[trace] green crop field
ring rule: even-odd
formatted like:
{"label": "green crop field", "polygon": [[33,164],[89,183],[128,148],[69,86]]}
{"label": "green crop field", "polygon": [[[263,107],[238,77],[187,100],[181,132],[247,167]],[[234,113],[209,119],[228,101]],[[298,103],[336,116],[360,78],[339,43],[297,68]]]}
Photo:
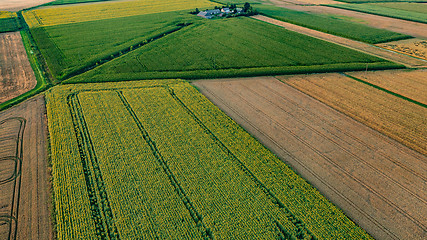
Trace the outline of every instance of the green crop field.
{"label": "green crop field", "polygon": [[13,17],[9,18],[0,18],[0,33],[5,32],[9,32],[18,31],[20,27],[20,25],[18,21],[17,17]]}
{"label": "green crop field", "polygon": [[256,8],[261,14],[284,21],[321,31],[332,34],[373,44],[411,38],[411,36],[406,35],[381,29],[374,28],[360,23],[357,23],[342,19],[338,16],[315,14],[287,9],[268,5],[256,5]]}
{"label": "green crop field", "polygon": [[[426,8],[424,4],[420,3],[402,3],[399,8],[397,3],[394,3],[387,7],[388,3],[380,3],[382,4],[374,3],[365,3],[361,4],[339,4],[327,5],[333,7],[350,10],[361,12],[374,14],[382,16],[390,17],[423,23],[427,23],[427,17]],[[414,9],[416,5],[421,6],[415,11]]]}
{"label": "green crop field", "polygon": [[188,22],[197,21],[200,19],[193,16],[185,12],[174,12],[143,15],[94,21],[52,26],[46,27],[32,28],[31,31],[41,51],[45,57],[53,74],[57,79],[61,79],[71,73],[79,70],[99,60],[120,52],[129,47],[135,45],[142,43],[146,40],[163,33],[179,28],[178,24],[184,24]]}
{"label": "green crop field", "polygon": [[232,236],[236,239],[371,239],[369,235],[356,225],[318,192],[186,82],[177,80],[162,80],[124,83],[62,85],[51,89],[46,96],[53,169],[54,197],[58,239],[90,239],[94,238],[125,239],[228,239]]}
{"label": "green crop field", "polygon": [[66,82],[97,81],[107,81],[137,79],[168,78],[197,78],[223,76],[274,74],[303,71],[323,71],[343,69],[347,68],[364,69],[367,62],[372,68],[395,67],[399,66],[387,61],[333,44],[300,34],[286,30],[280,27],[249,18],[233,18],[212,21],[208,20],[191,25],[169,35],[147,44],[140,48],[72,79]]}

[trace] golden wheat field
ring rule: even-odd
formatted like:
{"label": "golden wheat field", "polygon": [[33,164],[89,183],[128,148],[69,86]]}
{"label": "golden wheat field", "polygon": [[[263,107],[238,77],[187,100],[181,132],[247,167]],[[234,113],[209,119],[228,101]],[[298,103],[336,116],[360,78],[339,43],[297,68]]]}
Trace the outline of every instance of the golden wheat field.
{"label": "golden wheat field", "polygon": [[335,72],[334,74],[325,74],[311,75],[309,78],[304,75],[298,76],[284,76],[279,78],[284,82],[330,106],[344,113],[374,129],[379,131],[413,149],[425,154],[427,153],[427,148],[425,144],[427,140],[426,118],[427,110],[426,108],[380,90]]}

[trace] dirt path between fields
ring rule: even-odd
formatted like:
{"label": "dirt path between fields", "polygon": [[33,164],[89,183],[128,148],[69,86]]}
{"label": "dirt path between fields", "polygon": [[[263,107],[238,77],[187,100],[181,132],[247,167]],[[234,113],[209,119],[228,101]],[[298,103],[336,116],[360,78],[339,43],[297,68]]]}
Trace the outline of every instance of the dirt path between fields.
{"label": "dirt path between fields", "polygon": [[252,18],[279,26],[284,27],[285,29],[303,34],[323,40],[356,50],[401,64],[411,68],[427,68],[427,61],[408,56],[403,54],[383,49],[379,47],[365,43],[333,35],[292,24],[264,16],[260,15],[252,16]]}
{"label": "dirt path between fields", "polygon": [[336,8],[324,6],[307,6],[294,4],[286,1],[276,0],[270,0],[276,6],[277,6],[299,11],[311,12],[312,13],[329,14],[345,16],[350,18],[354,18],[354,20],[373,27],[383,29],[400,33],[405,34],[419,38],[427,40],[427,24],[387,17],[380,16],[371,14]]}
{"label": "dirt path between fields", "polygon": [[11,33],[0,33],[0,104],[18,96],[34,88],[37,83],[33,70],[27,57],[27,54],[23,45],[20,33],[18,32]]}
{"label": "dirt path between fields", "polygon": [[[50,173],[47,162],[47,124],[45,114],[46,111],[44,97],[40,95],[28,100],[12,108],[0,112],[0,122],[7,119],[14,118],[21,118],[26,120],[25,127],[23,134],[22,157],[22,162],[20,178],[20,184],[16,185],[15,192],[3,191],[0,197],[0,201],[5,198],[13,199],[10,197],[15,194],[16,211],[15,216],[17,223],[16,239],[53,239],[53,233],[50,210],[51,206],[50,185],[49,181]],[[17,128],[11,128],[9,123],[7,126],[0,127],[0,145],[10,146],[1,149],[5,151],[0,151],[0,158],[11,154],[7,149],[12,147],[12,142],[2,141],[1,137],[15,133]],[[8,235],[9,228],[2,228],[0,218],[0,238]],[[0,175],[4,174],[8,175],[4,164],[0,164]],[[8,208],[11,201],[3,201],[3,207]]]}
{"label": "dirt path between fields", "polygon": [[55,0],[1,0],[0,3],[0,10],[14,11],[18,11],[23,9],[32,7],[40,5],[46,3],[54,1]]}
{"label": "dirt path between fields", "polygon": [[193,82],[205,96],[269,148],[324,194],[329,199],[341,208],[353,220],[377,239],[426,239],[427,211],[426,207],[427,197],[426,187],[427,157],[416,152],[316,100],[273,77],[259,77],[243,79],[205,80]]}

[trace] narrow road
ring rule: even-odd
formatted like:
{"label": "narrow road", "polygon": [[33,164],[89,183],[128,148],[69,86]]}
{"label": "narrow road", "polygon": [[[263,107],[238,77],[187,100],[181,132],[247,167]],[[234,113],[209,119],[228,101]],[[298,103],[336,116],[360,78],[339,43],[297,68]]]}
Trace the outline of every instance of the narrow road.
{"label": "narrow road", "polygon": [[388,50],[372,45],[365,43],[333,35],[303,27],[271,18],[261,15],[257,15],[252,17],[252,18],[279,26],[283,27],[288,30],[296,32],[316,38],[343,46],[352,49],[359,51],[382,58],[391,61],[402,64],[410,68],[427,68],[427,61],[419,59],[406,55]]}

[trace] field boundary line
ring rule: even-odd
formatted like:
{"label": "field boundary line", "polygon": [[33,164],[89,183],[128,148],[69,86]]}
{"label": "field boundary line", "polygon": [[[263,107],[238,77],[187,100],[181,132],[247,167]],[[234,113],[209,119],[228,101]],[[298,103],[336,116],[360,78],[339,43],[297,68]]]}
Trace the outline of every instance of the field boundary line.
{"label": "field boundary line", "polygon": [[[339,192],[336,188],[331,185],[325,180],[315,172],[286,149],[271,137],[255,125],[247,118],[245,117],[229,104],[210,90],[206,88],[202,87],[203,90],[207,92],[213,97],[217,99],[225,105],[231,111],[248,124],[272,143],[278,148],[282,151],[290,158],[312,175],[313,177],[317,179],[324,185],[332,191],[338,196],[340,197],[351,206],[361,214],[367,219],[369,220],[385,233],[394,239],[400,239],[387,228],[380,223],[375,219],[373,218],[367,213],[348,198]],[[281,160],[289,165],[289,161],[282,157]],[[257,139],[257,137],[253,137]],[[305,178],[303,178],[306,182]]]}
{"label": "field boundary line", "polygon": [[[377,148],[371,146],[361,139],[354,135],[346,132],[341,128],[336,125],[325,120],[323,116],[315,113],[307,108],[302,108],[302,106],[296,102],[289,98],[285,97],[273,89],[272,89],[267,86],[266,87],[278,96],[287,100],[292,103],[296,106],[302,109],[302,111],[306,112],[314,116],[319,119],[324,123],[338,130],[342,133],[350,138],[354,139],[362,145],[378,153],[386,159],[404,169],[409,172],[410,172],[425,181],[427,181],[427,178],[401,164],[397,162],[392,160],[387,154],[385,154]],[[295,89],[314,100],[325,105],[326,106],[342,114],[352,120],[357,122],[357,123],[367,127],[366,125],[348,116],[341,112],[340,112],[326,104],[321,102],[314,98],[294,88]],[[385,140],[389,140],[389,138],[381,133],[375,130],[374,131],[377,133]],[[408,152],[403,151],[402,149],[398,148],[399,152],[406,153],[416,158],[417,157]],[[393,144],[387,141],[388,144]],[[368,127],[368,128],[372,130],[374,129]]]}
{"label": "field boundary line", "polygon": [[[246,100],[238,93],[234,92],[237,95],[252,108],[257,110],[277,124],[281,128],[286,131],[290,134],[296,139],[316,153],[325,160],[329,162],[330,164],[334,166],[350,178],[381,199],[386,203],[393,207],[404,216],[424,230],[426,230],[426,226],[424,226],[421,222],[410,215],[404,210],[402,209],[382,194],[378,192],[363,181],[356,177],[351,175],[349,172],[337,164],[329,157],[324,154],[319,150],[315,147],[301,138],[293,131],[289,129],[282,124],[273,119],[269,118],[267,114],[262,110],[253,106],[253,105]],[[231,93],[234,91],[230,89]]]}
{"label": "field boundary line", "polygon": [[87,191],[89,196],[90,208],[92,215],[92,219],[95,223],[97,230],[101,231],[101,235],[97,237],[106,238],[104,234],[108,234],[109,239],[120,239],[117,228],[114,221],[114,216],[109,202],[108,197],[103,180],[101,171],[99,167],[98,161],[85,119],[81,109],[81,105],[78,97],[78,93],[68,95],[67,100],[67,104],[68,104],[78,144],[79,151],[86,183]]}
{"label": "field boundary line", "polygon": [[387,89],[374,84],[369,82],[353,76],[347,73],[342,73],[344,72],[340,73],[342,75],[367,85],[382,91],[397,97],[415,104],[425,108],[427,108],[427,104],[422,103],[413,99],[409,98],[397,93]]}
{"label": "field boundary line", "polygon": [[[5,181],[1,181],[0,185],[8,183],[13,181],[13,188],[12,197],[11,201],[10,214],[6,216],[1,216],[4,218],[8,218],[10,219],[9,223],[9,227],[8,240],[16,240],[17,236],[17,230],[19,213],[19,204],[21,185],[21,171],[23,155],[23,141],[24,133],[26,125],[26,119],[19,117],[13,117],[0,121],[0,125],[8,121],[15,120],[19,122],[19,128],[16,134],[17,135],[15,139],[16,141],[15,156],[7,156],[6,158],[15,158],[15,166],[14,177],[13,175]],[[13,226],[13,222],[16,224]]]}
{"label": "field boundary line", "polygon": [[179,182],[173,173],[169,166],[167,162],[163,157],[156,145],[149,135],[147,131],[136,114],[124,95],[123,95],[122,91],[115,91],[122,102],[122,103],[128,112],[132,117],[142,135],[144,140],[149,146],[152,153],[167,176],[171,185],[174,187],[175,191],[189,212],[191,217],[198,227],[203,228],[202,235],[204,238],[215,239],[210,229],[206,225],[203,221],[203,217],[197,210],[192,202],[187,195]]}
{"label": "field boundary line", "polygon": [[[278,208],[283,210],[288,221],[293,224],[296,228],[297,236],[301,234],[302,236],[307,235],[311,237],[311,239],[316,239],[315,235],[311,233],[311,232],[302,221],[294,214],[290,210],[280,199],[276,197],[274,193],[262,183],[248,167],[230,150],[225,145],[191,110],[185,104],[181,99],[177,96],[172,88],[168,87],[167,89],[169,93],[173,98],[196,122],[205,132],[207,134],[211,136],[212,140],[228,155],[234,159],[238,166],[243,172],[249,176],[249,177],[262,191],[272,203],[278,206]],[[279,228],[280,232],[281,230],[280,226]]]}

